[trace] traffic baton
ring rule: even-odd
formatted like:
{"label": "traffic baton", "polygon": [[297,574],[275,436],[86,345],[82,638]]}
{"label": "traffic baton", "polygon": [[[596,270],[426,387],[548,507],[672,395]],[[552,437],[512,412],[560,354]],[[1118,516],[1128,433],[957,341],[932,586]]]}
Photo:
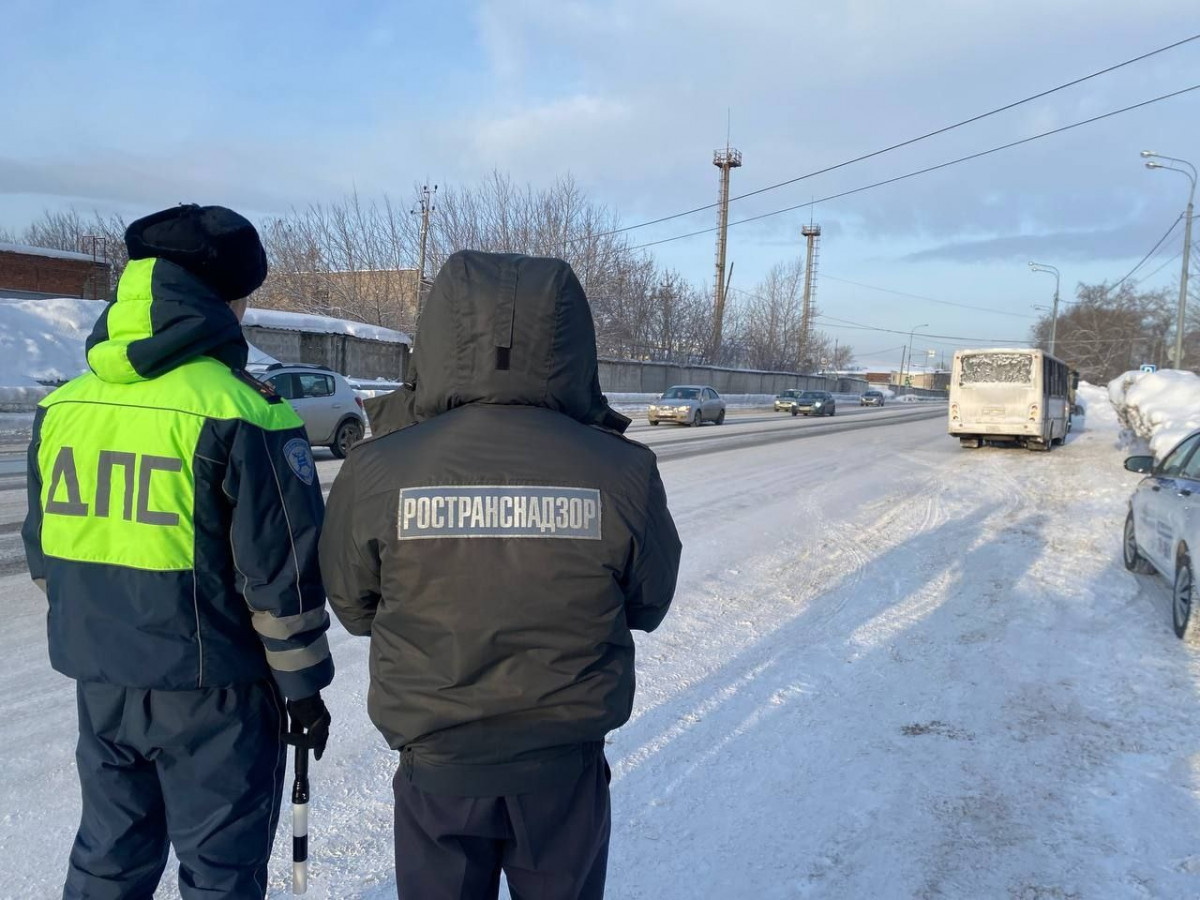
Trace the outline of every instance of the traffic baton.
{"label": "traffic baton", "polygon": [[[308,773],[309,751],[300,740],[295,748],[294,761],[294,780],[292,794],[293,867],[292,874],[292,892],[297,895],[306,894],[308,879],[308,814],[309,792]],[[291,729],[293,735],[303,736],[303,727],[293,719]]]}

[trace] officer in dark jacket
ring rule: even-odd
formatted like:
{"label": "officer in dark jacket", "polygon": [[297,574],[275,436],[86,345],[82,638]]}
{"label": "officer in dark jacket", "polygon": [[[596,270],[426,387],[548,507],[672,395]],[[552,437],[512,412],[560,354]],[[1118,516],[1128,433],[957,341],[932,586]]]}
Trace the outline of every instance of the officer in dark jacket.
{"label": "officer in dark jacket", "polygon": [[130,263],[86,345],[90,371],[51,394],[38,409],[29,456],[29,511],[23,531],[30,574],[49,594],[49,649],[52,666],[77,682],[82,820],[70,859],[64,898],[151,898],[173,845],[180,863],[179,885],[183,898],[263,898],[284,778],[285,705],[319,759],[330,722],[319,692],[334,675],[326,638],[328,618],[316,554],[324,506],[304,428],[294,411],[244,371],[248,349],[239,324],[246,298],[266,277],[266,258],[251,223],[224,207],[182,206],[133,222],[126,234]]}
{"label": "officer in dark jacket", "polygon": [[322,570],[333,610],[351,633],[371,636],[370,716],[401,758],[394,784],[397,885],[401,899],[495,898],[502,868],[514,897],[595,898],[603,895],[610,819],[604,735],[628,721],[634,696],[634,644],[630,629],[654,630],[665,617],[674,591],[681,548],[652,451],[621,436],[629,421],[610,410],[599,390],[593,322],[585,294],[569,266],[560,260],[461,251],[446,261],[424,309],[419,334],[415,387],[392,394],[392,428],[414,423],[355,447],[334,484],[321,549]]}

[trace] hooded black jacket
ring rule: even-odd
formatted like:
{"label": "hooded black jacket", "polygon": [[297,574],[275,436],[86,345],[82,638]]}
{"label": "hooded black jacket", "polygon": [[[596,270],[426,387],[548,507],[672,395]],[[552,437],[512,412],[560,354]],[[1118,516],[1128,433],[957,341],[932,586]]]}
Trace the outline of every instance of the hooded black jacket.
{"label": "hooded black jacket", "polygon": [[397,391],[372,419],[397,429],[355,447],[332,488],[321,546],[322,575],[335,613],[351,633],[371,636],[369,712],[392,747],[402,750],[403,769],[417,787],[435,793],[481,796],[521,793],[571,778],[629,716],[635,691],[633,629],[651,631],[664,619],[674,591],[681,549],[652,451],[620,436],[629,421],[610,410],[599,390],[593,324],[587,300],[569,265],[559,260],[460,251],[443,266],[423,312],[417,353],[415,390]]}

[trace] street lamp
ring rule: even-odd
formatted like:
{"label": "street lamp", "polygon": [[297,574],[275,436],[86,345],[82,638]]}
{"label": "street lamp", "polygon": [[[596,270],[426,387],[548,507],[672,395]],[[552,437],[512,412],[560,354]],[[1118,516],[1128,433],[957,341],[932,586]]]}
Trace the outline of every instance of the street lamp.
{"label": "street lamp", "polygon": [[1057,323],[1059,300],[1060,274],[1056,267],[1030,261],[1029,266],[1033,272],[1042,272],[1055,275],[1056,283],[1053,305],[1051,331],[1049,345],[1049,352],[1051,356],[1055,356]]}
{"label": "street lamp", "polygon": [[[1178,308],[1174,360],[1175,368],[1182,368],[1183,356],[1183,338],[1185,323],[1188,278],[1190,261],[1191,231],[1197,175],[1196,167],[1188,161],[1159,154],[1153,151],[1143,150],[1140,155],[1148,160],[1145,164],[1146,168],[1168,170],[1178,172],[1188,177],[1190,184],[1189,200],[1186,208],[1185,219],[1183,260]],[[1178,164],[1187,168],[1159,163],[1159,159]]]}
{"label": "street lamp", "polygon": [[[913,337],[916,330],[920,328],[929,327],[927,322],[913,327],[910,331],[910,336],[907,348],[907,368],[911,373],[911,353]],[[906,386],[905,371],[905,366],[902,366],[901,375],[901,386]]]}

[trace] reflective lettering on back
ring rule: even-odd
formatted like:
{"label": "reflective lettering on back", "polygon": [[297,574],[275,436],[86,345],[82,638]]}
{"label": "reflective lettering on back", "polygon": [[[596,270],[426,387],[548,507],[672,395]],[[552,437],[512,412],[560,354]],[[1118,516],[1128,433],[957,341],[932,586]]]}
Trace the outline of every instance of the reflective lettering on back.
{"label": "reflective lettering on back", "polygon": [[[172,527],[179,526],[179,512],[151,509],[152,480],[155,472],[178,473],[183,470],[183,461],[177,458],[100,449],[94,475],[87,483],[94,486],[94,502],[91,507],[91,516],[104,519],[118,515],[124,520],[146,525]],[[89,504],[83,500],[74,447],[62,446],[55,458],[44,508],[45,516],[89,517]],[[114,472],[118,467],[122,470],[119,509],[114,513],[112,509]],[[173,499],[174,489],[170,486],[160,491],[168,500]],[[135,505],[135,480],[136,484],[136,510]]]}
{"label": "reflective lettering on back", "polygon": [[398,503],[398,539],[403,540],[442,538],[551,538],[585,540],[601,540],[602,507],[599,489],[538,486],[436,486],[401,489]]}

